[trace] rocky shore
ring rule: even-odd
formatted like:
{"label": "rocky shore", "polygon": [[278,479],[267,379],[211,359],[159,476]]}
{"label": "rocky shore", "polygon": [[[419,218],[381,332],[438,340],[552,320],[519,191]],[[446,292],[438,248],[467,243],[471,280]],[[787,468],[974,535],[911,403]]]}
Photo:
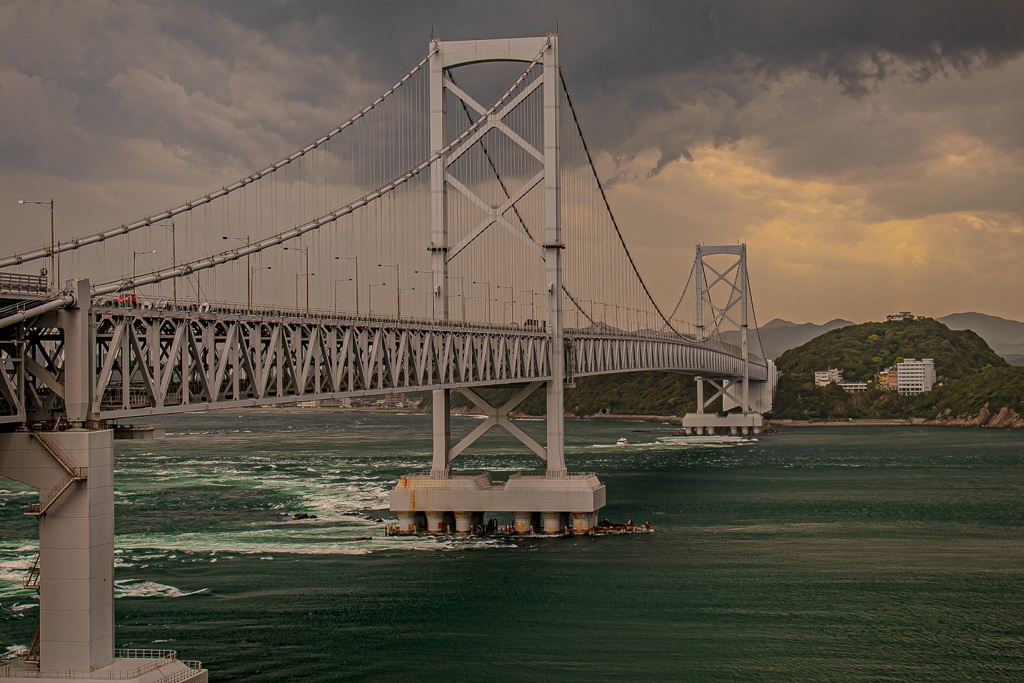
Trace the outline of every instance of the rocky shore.
{"label": "rocky shore", "polygon": [[1012,429],[1019,429],[1024,428],[1024,419],[1013,410],[1007,407],[1000,408],[997,412],[993,412],[987,402],[976,416],[952,416],[948,410],[934,420],[929,420],[927,424],[947,426],[976,427]]}

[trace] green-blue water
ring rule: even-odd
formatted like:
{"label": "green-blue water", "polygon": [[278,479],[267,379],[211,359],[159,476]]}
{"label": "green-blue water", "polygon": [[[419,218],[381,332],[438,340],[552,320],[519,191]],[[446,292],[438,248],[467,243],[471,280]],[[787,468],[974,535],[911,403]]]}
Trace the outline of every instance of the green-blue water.
{"label": "green-blue water", "polygon": [[[254,409],[245,411],[160,418],[169,435],[162,441],[116,443],[117,645],[176,649],[182,658],[201,659],[214,680],[281,681],[371,680],[478,681],[692,680],[697,681],[849,681],[1024,680],[1024,433],[999,431],[861,427],[792,429],[761,439],[672,437],[668,425],[569,422],[566,437],[570,470],[597,472],[609,489],[605,518],[652,522],[655,534],[564,539],[468,540],[384,538],[388,490],[401,473],[429,468],[429,416]],[[0,479],[0,648],[27,645],[36,621],[33,595],[19,586],[34,554],[35,522],[19,514],[34,492]],[[455,462],[461,471],[489,468],[498,480],[539,463],[507,438],[495,438]],[[479,422],[457,417],[454,428],[465,434]],[[293,512],[315,513],[317,520],[290,520]],[[543,423],[525,422],[536,433]]]}

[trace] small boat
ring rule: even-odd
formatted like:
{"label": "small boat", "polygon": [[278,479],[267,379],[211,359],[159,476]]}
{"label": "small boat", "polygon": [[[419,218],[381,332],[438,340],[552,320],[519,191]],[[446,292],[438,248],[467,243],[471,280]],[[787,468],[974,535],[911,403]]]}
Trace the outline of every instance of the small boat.
{"label": "small boat", "polygon": [[623,446],[628,444],[628,440],[624,437],[621,437],[617,440],[616,445],[619,446]]}

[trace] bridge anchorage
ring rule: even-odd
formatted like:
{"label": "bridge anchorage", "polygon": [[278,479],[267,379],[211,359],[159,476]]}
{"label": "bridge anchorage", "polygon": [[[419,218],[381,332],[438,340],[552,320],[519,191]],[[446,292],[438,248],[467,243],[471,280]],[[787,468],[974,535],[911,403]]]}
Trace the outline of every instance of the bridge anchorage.
{"label": "bridge anchorage", "polygon": [[[430,471],[403,476],[389,495],[400,533],[465,533],[482,524],[485,513],[510,513],[520,534],[591,531],[606,500],[605,487],[594,474],[569,474],[564,449],[565,387],[580,377],[640,371],[678,372],[698,377],[699,412],[683,421],[694,433],[723,429],[755,433],[770,402],[774,373],[748,323],[750,304],[745,247],[700,247],[687,287],[671,315],[658,308],[626,247],[598,179],[559,70],[557,36],[537,38],[430,43],[428,55],[374,102],[321,138],[262,170],[170,209],[124,225],[0,259],[0,269],[21,269],[49,259],[68,280],[53,287],[44,275],[0,271],[0,474],[40,490],[40,500],[25,512],[39,522],[39,556],[26,585],[39,591],[39,628],[29,656],[0,667],[0,677],[200,681],[207,676],[199,663],[180,661],[172,651],[115,651],[113,629],[113,419],[422,391],[432,392],[432,451]],[[494,426],[503,428],[543,461],[543,472],[494,483],[488,474],[454,475],[451,463]],[[478,103],[461,68],[481,63],[511,63],[522,70],[489,107]],[[535,390],[546,396],[544,445],[515,425],[511,414]],[[451,436],[452,390],[483,410],[485,421],[455,444]],[[512,387],[510,398],[493,406],[480,387]],[[137,266],[170,253],[169,263],[141,273]],[[705,412],[720,395],[726,416]],[[77,258],[61,267],[61,255],[72,250]],[[718,391],[706,402],[705,381]]]}

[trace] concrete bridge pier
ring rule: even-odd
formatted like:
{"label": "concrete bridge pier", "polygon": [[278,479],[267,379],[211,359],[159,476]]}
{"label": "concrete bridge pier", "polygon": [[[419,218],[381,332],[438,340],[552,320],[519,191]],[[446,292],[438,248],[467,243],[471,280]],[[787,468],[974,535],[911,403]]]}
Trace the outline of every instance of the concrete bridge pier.
{"label": "concrete bridge pier", "polygon": [[30,504],[24,512],[39,519],[38,576],[33,569],[25,582],[39,590],[39,626],[27,656],[0,666],[0,680],[31,678],[42,683],[73,678],[112,679],[137,682],[159,680],[206,682],[208,674],[198,662],[181,662],[174,651],[116,651],[114,647],[114,544],[113,431],[74,429],[63,431],[19,431],[0,434],[0,475],[40,490],[39,502]]}
{"label": "concrete bridge pier", "polygon": [[0,475],[39,489],[41,501],[27,512],[39,518],[39,626],[38,655],[40,669],[88,672],[111,665],[114,659],[113,624],[113,555],[114,521],[112,431],[69,430],[64,432],[33,433],[28,431],[0,434]]}
{"label": "concrete bridge pier", "polygon": [[[424,530],[431,534],[470,533],[475,525],[482,526],[485,513],[513,513],[515,533],[533,533],[558,534],[570,527],[575,534],[588,531],[596,527],[598,514],[606,500],[605,488],[594,474],[567,474],[565,466],[563,440],[563,412],[550,412],[551,403],[561,406],[561,393],[548,387],[549,410],[546,447],[539,444],[512,421],[508,415],[544,383],[536,382],[525,386],[501,406],[494,406],[473,390],[465,388],[459,390],[485,413],[485,421],[453,447],[450,442],[450,402],[446,392],[435,392],[432,466],[429,474],[411,474],[402,477],[390,494],[390,509],[398,516],[397,534],[414,534]],[[451,474],[451,461],[494,426],[505,429],[545,462],[544,475],[512,475],[506,483],[493,483],[489,474],[455,476]]]}

